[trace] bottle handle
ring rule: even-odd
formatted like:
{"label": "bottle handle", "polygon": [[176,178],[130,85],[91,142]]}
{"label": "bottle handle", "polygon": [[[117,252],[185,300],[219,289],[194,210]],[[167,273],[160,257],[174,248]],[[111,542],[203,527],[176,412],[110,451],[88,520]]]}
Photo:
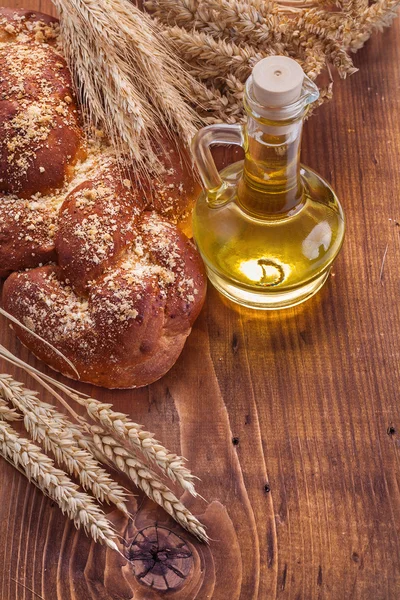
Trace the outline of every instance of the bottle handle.
{"label": "bottle handle", "polygon": [[223,205],[231,199],[235,189],[235,186],[227,181],[222,179],[215,164],[211,151],[211,145],[238,145],[243,147],[244,143],[243,129],[241,125],[237,124],[217,124],[207,126],[199,130],[195,136],[192,143],[192,151],[195,163],[199,171],[202,182],[207,194],[207,199],[209,206],[216,207]]}

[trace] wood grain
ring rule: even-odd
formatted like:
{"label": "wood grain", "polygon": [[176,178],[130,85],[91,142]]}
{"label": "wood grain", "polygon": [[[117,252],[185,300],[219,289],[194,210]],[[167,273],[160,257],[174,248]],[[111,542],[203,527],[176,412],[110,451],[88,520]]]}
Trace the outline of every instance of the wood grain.
{"label": "wood grain", "polygon": [[[347,240],[328,283],[318,296],[298,308],[271,314],[256,313],[228,304],[211,288],[204,309],[177,364],[164,379],[144,389],[130,392],[89,391],[133,415],[176,451],[184,454],[201,480],[199,490],[209,503],[184,497],[189,507],[206,522],[212,541],[210,548],[198,544],[141,495],[132,499],[135,521],[126,524],[117,513],[110,515],[124,534],[127,550],[131,552],[140,531],[155,527],[171,529],[186,544],[187,556],[179,566],[188,571],[180,587],[173,578],[169,598],[189,600],[245,600],[398,599],[400,595],[400,502],[399,479],[400,417],[399,407],[400,355],[399,263],[400,251],[400,70],[400,21],[392,29],[374,37],[354,59],[360,71],[345,82],[336,82],[334,102],[321,108],[306,124],[302,160],[331,181],[343,202],[347,219]],[[164,597],[163,593],[141,583],[133,565],[95,545],[69,523],[56,508],[7,464],[0,462],[0,600],[103,600],[154,599]],[[19,344],[3,320],[0,341],[35,365],[35,361]],[[50,1],[29,2],[30,7],[54,13]],[[21,2],[4,2],[19,7]]]}

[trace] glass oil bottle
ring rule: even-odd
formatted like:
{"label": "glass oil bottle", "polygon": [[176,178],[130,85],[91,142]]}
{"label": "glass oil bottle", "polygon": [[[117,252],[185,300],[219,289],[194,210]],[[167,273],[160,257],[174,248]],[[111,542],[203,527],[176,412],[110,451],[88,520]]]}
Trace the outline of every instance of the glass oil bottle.
{"label": "glass oil bottle", "polygon": [[[341,206],[332,188],[315,172],[300,164],[300,145],[303,122],[310,104],[318,99],[318,88],[304,73],[297,61],[281,56],[267,57],[256,64],[247,82],[244,102],[248,120],[244,126],[227,124],[209,126],[200,130],[193,141],[193,154],[202,179],[204,189],[195,206],[193,217],[193,232],[195,241],[205,263],[209,279],[220,292],[239,304],[258,309],[279,309],[293,306],[308,299],[321,288],[342,245],[344,234],[344,220]],[[214,144],[235,144],[244,147],[245,158],[218,173],[209,148]]]}

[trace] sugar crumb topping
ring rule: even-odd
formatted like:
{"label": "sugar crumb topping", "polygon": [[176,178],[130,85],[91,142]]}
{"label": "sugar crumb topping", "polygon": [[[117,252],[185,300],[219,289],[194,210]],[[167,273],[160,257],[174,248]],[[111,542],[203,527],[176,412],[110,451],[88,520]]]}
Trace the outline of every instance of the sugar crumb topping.
{"label": "sugar crumb topping", "polygon": [[[97,266],[113,255],[116,235],[126,239],[126,246],[114,265],[107,267],[102,278],[89,282],[88,297],[77,295],[70,281],[60,281],[53,272],[45,278],[45,284],[39,291],[27,271],[25,284],[29,292],[19,297],[18,302],[23,303],[24,323],[31,329],[56,343],[66,337],[79,340],[80,347],[90,352],[90,345],[85,336],[97,323],[127,325],[134,320],[140,322],[142,302],[152,299],[165,305],[169,298],[178,297],[188,307],[194,302],[199,291],[193,278],[189,274],[186,253],[175,227],[154,213],[142,218],[137,195],[130,179],[122,179],[122,191],[131,197],[132,204],[116,201],[116,191],[105,176],[98,175],[114,167],[116,160],[101,130],[94,130],[87,140],[87,158],[72,167],[73,176],[61,189],[45,196],[37,194],[26,200],[12,196],[2,197],[0,203],[0,237],[4,226],[9,229],[10,218],[17,225],[16,244],[22,241],[32,243],[32,256],[36,256],[36,246],[53,243],[58,227],[59,210],[66,197],[82,183],[92,182],[74,193],[75,205],[83,218],[74,221],[63,213],[63,222],[79,242],[79,255],[81,260]],[[71,111],[73,96],[65,92],[60,96],[59,90],[63,88],[65,63],[58,52],[58,24],[34,23],[16,14],[11,24],[6,18],[0,19],[0,28],[19,42],[14,48],[0,39],[0,59],[4,62],[6,75],[0,81],[1,100],[14,99],[18,108],[13,116],[5,125],[5,140],[9,164],[15,164],[22,173],[28,169],[31,160],[42,146],[49,147],[49,135],[54,125],[72,127],[76,124],[76,111]],[[185,191],[184,184],[171,182],[170,178],[176,176],[176,169],[171,165],[160,179],[153,181],[157,209],[173,218]],[[26,86],[27,78],[32,79],[38,87],[32,99]],[[30,293],[35,291],[38,302],[30,302]],[[45,77],[46,69],[52,70],[52,78]],[[40,165],[38,169],[42,175],[46,168]],[[99,295],[100,287],[108,293]]]}

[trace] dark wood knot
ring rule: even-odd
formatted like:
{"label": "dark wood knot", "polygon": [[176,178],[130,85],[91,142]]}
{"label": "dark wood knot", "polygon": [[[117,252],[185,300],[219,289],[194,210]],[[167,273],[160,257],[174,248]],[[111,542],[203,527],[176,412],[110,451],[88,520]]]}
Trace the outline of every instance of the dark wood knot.
{"label": "dark wood knot", "polygon": [[158,591],[168,591],[175,590],[182,586],[188,577],[193,566],[193,556],[186,542],[176,534],[165,527],[149,526],[136,534],[129,549],[128,559],[132,562],[134,575],[141,583]]}

